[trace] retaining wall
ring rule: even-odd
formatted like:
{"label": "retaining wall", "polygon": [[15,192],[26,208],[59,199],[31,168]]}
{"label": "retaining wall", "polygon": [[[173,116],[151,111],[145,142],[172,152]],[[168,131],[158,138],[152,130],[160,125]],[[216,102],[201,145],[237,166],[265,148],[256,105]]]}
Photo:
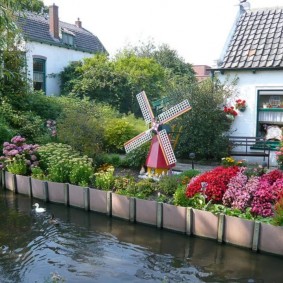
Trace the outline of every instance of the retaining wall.
{"label": "retaining wall", "polygon": [[97,212],[131,221],[155,226],[160,229],[166,229],[200,237],[214,239],[221,243],[223,242],[250,249],[253,251],[260,251],[283,256],[283,226],[275,226],[258,222],[225,215],[223,214],[215,215],[210,212],[195,209],[188,207],[182,207],[154,201],[144,200],[138,199],[100,190],[72,185],[39,180],[24,176],[16,175],[2,170],[1,179],[2,188],[18,193],[27,195],[31,197],[40,199],[46,202],[53,202],[73,206],[90,211]]}

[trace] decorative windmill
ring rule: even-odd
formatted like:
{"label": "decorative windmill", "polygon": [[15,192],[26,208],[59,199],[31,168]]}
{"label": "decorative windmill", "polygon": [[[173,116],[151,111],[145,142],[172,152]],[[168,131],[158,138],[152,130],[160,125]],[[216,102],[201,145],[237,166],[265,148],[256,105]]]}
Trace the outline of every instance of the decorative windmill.
{"label": "decorative windmill", "polygon": [[147,171],[149,175],[155,175],[166,174],[168,170],[175,166],[177,161],[175,156],[170,142],[169,137],[165,129],[162,129],[162,125],[168,122],[186,112],[191,109],[190,103],[186,100],[170,108],[164,112],[160,114],[155,118],[146,95],[144,91],[140,92],[142,93],[137,94],[137,99],[146,123],[150,128],[146,131],[140,134],[124,144],[125,149],[127,153],[137,148],[146,142],[151,140],[151,144],[149,152],[146,161]]}

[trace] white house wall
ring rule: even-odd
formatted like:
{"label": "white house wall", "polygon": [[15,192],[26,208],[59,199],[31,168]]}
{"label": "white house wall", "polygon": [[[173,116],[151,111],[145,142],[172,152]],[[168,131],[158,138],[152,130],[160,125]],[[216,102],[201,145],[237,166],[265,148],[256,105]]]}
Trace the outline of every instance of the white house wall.
{"label": "white house wall", "polygon": [[82,60],[84,58],[92,57],[94,54],[74,50],[45,44],[34,42],[27,42],[26,45],[26,51],[27,65],[29,77],[32,81],[33,75],[33,56],[41,56],[46,57],[46,95],[60,95],[60,79],[58,75],[70,62]]}
{"label": "white house wall", "polygon": [[[258,107],[257,102],[257,98],[258,90],[283,90],[283,71],[278,70],[274,71],[258,71],[254,73],[251,71],[241,71],[237,73],[233,72],[229,73],[231,78],[237,76],[239,79],[237,85],[237,92],[229,102],[231,106],[235,105],[235,100],[240,98],[246,100],[247,106],[245,112],[238,111],[238,115],[233,122],[231,128],[231,135],[236,136],[256,136],[257,110]],[[224,71],[226,72],[222,75],[219,73],[216,74],[223,83],[229,72]],[[277,164],[275,159],[275,155],[274,150],[271,154],[271,164],[275,166]],[[254,161],[259,161],[258,157],[256,160]]]}

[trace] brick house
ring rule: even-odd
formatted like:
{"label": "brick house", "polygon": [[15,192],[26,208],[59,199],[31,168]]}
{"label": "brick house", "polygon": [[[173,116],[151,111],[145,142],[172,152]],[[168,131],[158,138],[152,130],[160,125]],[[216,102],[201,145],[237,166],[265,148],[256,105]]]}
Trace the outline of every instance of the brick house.
{"label": "brick house", "polygon": [[[250,4],[245,1],[241,1],[240,8],[236,21],[229,36],[221,57],[218,61],[218,65],[212,69],[212,74],[217,76],[223,81],[229,76],[236,76],[238,80],[237,88],[238,92],[228,103],[234,106],[237,99],[244,99],[247,103],[247,109],[243,112],[239,112],[232,124],[231,131],[233,136],[262,136],[269,140],[274,149],[278,146],[282,135],[283,119],[283,8],[274,7],[261,9],[250,9]],[[276,165],[274,150],[271,154],[271,164]]]}
{"label": "brick house", "polygon": [[196,74],[197,75],[195,75],[198,81],[202,81],[210,77],[211,77],[211,75],[210,71],[211,67],[206,65],[192,65],[193,69]]}
{"label": "brick house", "polygon": [[58,74],[72,61],[78,61],[84,58],[91,57],[96,53],[107,52],[105,48],[98,38],[90,32],[82,27],[82,23],[79,19],[73,24],[66,23],[59,20],[58,6],[54,4],[49,7],[49,15],[40,15],[27,12],[20,16],[17,21],[19,26],[22,30],[23,40],[22,47],[26,55],[27,69],[29,77],[33,83],[34,89],[45,91],[46,95],[58,95],[60,92],[60,79]]}

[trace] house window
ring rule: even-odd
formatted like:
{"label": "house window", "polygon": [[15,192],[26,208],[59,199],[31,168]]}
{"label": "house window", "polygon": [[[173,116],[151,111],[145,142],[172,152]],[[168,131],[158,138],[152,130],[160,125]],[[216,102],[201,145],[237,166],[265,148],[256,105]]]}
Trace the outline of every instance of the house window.
{"label": "house window", "polygon": [[266,137],[266,139],[275,144],[273,145],[278,147],[279,142],[282,137],[283,123],[283,90],[258,90],[258,112],[257,131],[258,135]]}
{"label": "house window", "polygon": [[46,78],[45,71],[45,67],[46,61],[45,59],[37,58],[33,58],[33,84],[34,90],[41,90],[45,91],[45,76]]}
{"label": "house window", "polygon": [[74,37],[73,35],[68,33],[62,32],[62,39],[63,43],[70,46],[74,46]]}

